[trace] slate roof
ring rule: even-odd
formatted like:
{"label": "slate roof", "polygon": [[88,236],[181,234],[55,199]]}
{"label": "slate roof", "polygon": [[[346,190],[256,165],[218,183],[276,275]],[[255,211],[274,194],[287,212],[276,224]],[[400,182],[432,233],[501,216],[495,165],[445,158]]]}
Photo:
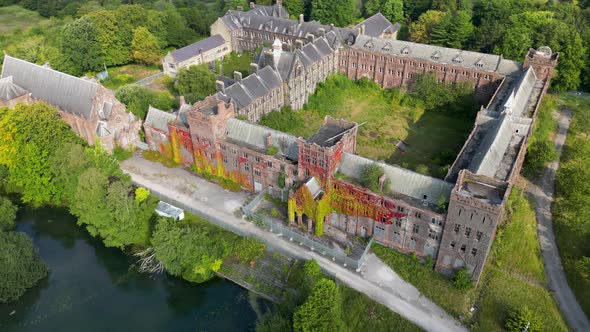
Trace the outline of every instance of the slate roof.
{"label": "slate roof", "polygon": [[91,116],[93,108],[93,100],[97,92],[99,86],[97,83],[72,76],[46,67],[37,65],[20,59],[5,55],[1,78],[13,76],[13,83],[30,92],[33,98],[39,99],[45,101],[58,107],[64,111],[89,119]]}
{"label": "slate roof", "polygon": [[403,57],[425,60],[435,63],[441,63],[493,72],[498,71],[501,67],[504,75],[511,74],[511,70],[516,71],[520,68],[518,62],[503,59],[500,55],[487,54],[443,47],[431,45],[415,43],[406,41],[377,38],[363,35],[358,37],[352,47],[359,49],[370,49],[381,53],[392,54]]}
{"label": "slate roof", "polygon": [[505,111],[510,110],[513,116],[522,116],[524,112],[531,95],[531,93],[537,80],[535,73],[532,67],[528,67],[524,75],[520,77],[516,85],[512,91],[510,96],[506,102],[503,107]]}
{"label": "slate roof", "polygon": [[[269,16],[276,16],[279,14],[279,10],[277,5],[267,6],[256,5],[256,6],[248,11],[249,13],[254,14]],[[283,17],[289,17],[289,13],[286,10],[284,6],[282,6],[281,9],[280,16]]]}
{"label": "slate roof", "polygon": [[221,35],[217,34],[197,42],[176,50],[170,53],[173,58],[178,62],[182,62],[198,55],[202,52],[206,52],[223,45],[226,41]]}
{"label": "slate roof", "polygon": [[161,130],[165,132],[169,132],[168,123],[172,122],[177,118],[174,114],[154,108],[150,104],[149,108],[144,125],[145,125]]}
{"label": "slate roof", "polygon": [[217,99],[227,102],[233,101],[239,110],[247,106],[258,98],[266,95],[272,90],[281,86],[282,82],[281,78],[275,69],[269,66],[267,66],[228,87],[225,88],[225,93],[219,92],[215,95]]}
{"label": "slate roof", "polygon": [[[401,194],[419,200],[423,200],[436,205],[440,196],[443,196],[448,199],[453,188],[453,184],[445,181],[427,176],[399,167],[375,161],[356,155],[344,153],[341,161],[338,167],[338,171],[343,174],[352,178],[359,179],[362,171],[365,166],[376,162],[383,168],[385,175],[390,181],[390,188],[391,192]],[[423,198],[426,194],[426,199]]]}
{"label": "slate roof", "polygon": [[0,99],[6,100],[10,100],[21,96],[27,93],[27,91],[13,83],[12,76],[8,76],[8,77],[0,79]]}
{"label": "slate roof", "polygon": [[327,123],[322,126],[318,132],[317,132],[308,139],[308,143],[314,143],[322,147],[329,147],[334,145],[340,140],[342,136],[334,138],[333,137],[340,134],[344,132],[351,128],[343,128],[334,124]]}
{"label": "slate roof", "polygon": [[313,198],[314,199],[318,198],[323,192],[321,186],[314,177],[311,177],[305,184],[306,188],[307,187],[311,194]]}
{"label": "slate roof", "polygon": [[231,142],[259,151],[266,151],[267,147],[266,144],[268,136],[271,135],[273,147],[274,146],[279,149],[279,152],[287,158],[294,161],[298,161],[298,150],[297,137],[259,125],[253,124],[246,121],[239,120],[235,118],[228,119],[226,130],[226,139]]}
{"label": "slate roof", "polygon": [[221,19],[228,28],[233,31],[234,29],[245,28],[266,31],[304,38],[309,34],[317,36],[319,29],[324,29],[324,33],[334,32],[334,36],[341,42],[349,40],[350,38],[354,39],[358,33],[355,29],[335,27],[323,24],[317,21],[308,21],[300,24],[299,21],[295,20],[256,14],[251,12],[229,11]]}
{"label": "slate roof", "polygon": [[388,19],[379,12],[368,18],[354,27],[357,28],[364,26],[364,34],[369,36],[376,37],[380,37],[384,33],[393,33],[399,30],[401,27],[399,23],[392,24]]}

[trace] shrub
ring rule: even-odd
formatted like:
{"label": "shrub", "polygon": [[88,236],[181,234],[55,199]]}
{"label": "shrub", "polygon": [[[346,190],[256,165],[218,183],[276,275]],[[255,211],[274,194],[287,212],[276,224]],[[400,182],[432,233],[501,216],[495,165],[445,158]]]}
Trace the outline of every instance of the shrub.
{"label": "shrub", "polygon": [[464,290],[470,288],[474,285],[472,281],[471,276],[467,268],[463,268],[458,271],[455,274],[452,279],[452,282],[454,286],[458,289]]}
{"label": "shrub", "polygon": [[[374,192],[381,192],[380,188],[379,180],[384,174],[383,168],[376,163],[372,163],[365,166],[362,171],[360,177],[360,184]],[[385,189],[389,187],[389,179],[386,179],[385,184],[384,182],[383,188]]]}
{"label": "shrub", "polygon": [[240,263],[244,264],[257,259],[263,256],[266,252],[266,247],[264,243],[255,240],[250,238],[241,238],[241,239],[233,250],[234,256],[238,259]]}
{"label": "shrub", "polygon": [[272,156],[276,155],[279,151],[277,147],[273,146],[269,146],[271,147],[268,147],[266,153],[271,156]]}
{"label": "shrub", "polygon": [[527,331],[532,332],[543,331],[543,325],[541,321],[537,315],[533,311],[529,309],[526,306],[518,310],[513,310],[509,315],[506,321],[505,326],[507,331],[514,332],[519,332],[527,330]]}
{"label": "shrub", "polygon": [[119,161],[122,161],[130,158],[133,154],[133,152],[129,150],[127,150],[119,146],[117,146],[113,151],[113,157]]}

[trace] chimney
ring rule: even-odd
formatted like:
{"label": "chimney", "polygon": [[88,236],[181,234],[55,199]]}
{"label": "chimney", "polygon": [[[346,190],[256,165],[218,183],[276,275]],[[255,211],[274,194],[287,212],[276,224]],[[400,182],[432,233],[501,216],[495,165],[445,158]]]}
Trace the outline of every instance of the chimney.
{"label": "chimney", "polygon": [[360,26],[360,35],[365,35],[365,26],[364,24]]}
{"label": "chimney", "polygon": [[264,61],[265,65],[268,65],[273,66],[274,64],[274,55],[272,51],[265,51],[264,54]]}
{"label": "chimney", "polygon": [[238,71],[234,71],[233,76],[234,76],[234,80],[237,80],[235,81],[241,82],[242,78],[242,73]]}
{"label": "chimney", "polygon": [[304,22],[304,14],[300,14],[299,17],[299,24],[303,24]]}
{"label": "chimney", "polygon": [[278,13],[278,17],[282,17],[282,0],[277,0],[276,3]]}
{"label": "chimney", "polygon": [[301,49],[303,46],[303,41],[301,40],[297,40],[296,39],[295,44],[296,49]]}
{"label": "chimney", "polygon": [[256,74],[259,68],[258,64],[254,63],[251,63],[250,66],[250,74]]}
{"label": "chimney", "polygon": [[255,7],[256,6],[254,2],[250,2],[249,5],[251,9],[254,9]]}
{"label": "chimney", "polygon": [[219,80],[215,82],[216,86],[216,91],[221,93],[224,94],[225,94],[225,85],[223,81],[219,81]]}
{"label": "chimney", "polygon": [[326,36],[325,35],[325,29],[323,28],[319,28],[317,32],[317,36],[320,37]]}
{"label": "chimney", "polygon": [[238,11],[243,11],[243,7],[241,6],[237,6],[236,9]]}
{"label": "chimney", "polygon": [[183,96],[179,96],[179,105],[180,107],[186,104],[185,97]]}
{"label": "chimney", "polygon": [[273,136],[269,133],[267,137],[266,138],[266,147],[269,148],[271,147],[273,143],[272,137]]}
{"label": "chimney", "polygon": [[306,36],[306,40],[311,43],[312,41],[313,43],[314,35],[309,33],[308,33]]}

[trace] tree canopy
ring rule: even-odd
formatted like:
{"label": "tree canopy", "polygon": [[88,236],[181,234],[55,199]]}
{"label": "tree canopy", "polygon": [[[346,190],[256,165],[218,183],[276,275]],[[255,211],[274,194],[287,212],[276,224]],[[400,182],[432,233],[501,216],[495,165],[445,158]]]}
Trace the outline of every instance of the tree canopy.
{"label": "tree canopy", "polygon": [[144,27],[139,27],[134,30],[132,42],[131,46],[132,54],[132,59],[137,62],[145,64],[155,64],[159,62],[160,56],[160,50],[159,43],[157,39],[149,30]]}
{"label": "tree canopy", "polygon": [[337,26],[346,26],[353,23],[358,13],[355,0],[311,0],[311,19],[320,21],[324,24],[333,24]]}
{"label": "tree canopy", "polygon": [[317,332],[340,331],[342,328],[342,322],[340,308],[341,301],[339,291],[334,281],[327,279],[321,279],[315,286],[311,294],[307,299],[295,312],[293,319],[294,323],[293,326],[295,332]]}
{"label": "tree canopy", "polygon": [[9,302],[18,299],[28,289],[35,285],[41,279],[47,275],[47,268],[33,244],[31,240],[26,234],[19,232],[5,232],[0,230],[0,261],[2,264],[0,271],[0,302]]}
{"label": "tree canopy", "polygon": [[179,70],[175,84],[175,88],[177,89],[179,94],[183,95],[189,103],[194,103],[214,93],[215,93],[215,83],[217,79],[216,75],[209,70],[207,64],[201,65],[194,65],[187,68],[182,68]]}

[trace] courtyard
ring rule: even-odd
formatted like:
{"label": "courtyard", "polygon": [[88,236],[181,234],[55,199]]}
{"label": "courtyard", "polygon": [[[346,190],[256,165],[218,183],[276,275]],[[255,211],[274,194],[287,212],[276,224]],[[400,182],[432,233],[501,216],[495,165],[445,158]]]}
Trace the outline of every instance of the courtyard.
{"label": "courtyard", "polygon": [[407,93],[397,90],[384,90],[375,84],[364,81],[354,82],[340,75],[335,75],[319,86],[315,94],[311,96],[304,109],[293,113],[285,111],[271,113],[261,120],[260,124],[304,138],[308,138],[320,128],[326,115],[360,123],[357,141],[357,151],[359,155],[376,160],[380,160],[435,177],[444,178],[448,168],[453,162],[466,140],[473,125],[474,119],[472,115],[458,116],[442,110],[427,109]]}

